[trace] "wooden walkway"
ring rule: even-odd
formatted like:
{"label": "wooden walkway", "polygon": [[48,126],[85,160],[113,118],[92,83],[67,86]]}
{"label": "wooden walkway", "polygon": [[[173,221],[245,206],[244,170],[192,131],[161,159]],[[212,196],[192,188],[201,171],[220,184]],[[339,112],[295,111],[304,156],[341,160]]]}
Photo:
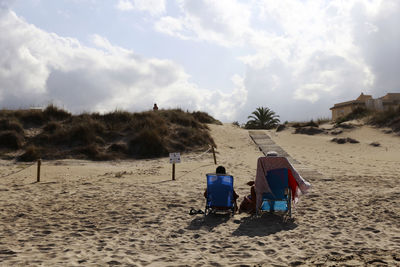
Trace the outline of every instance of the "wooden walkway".
{"label": "wooden walkway", "polygon": [[310,181],[320,178],[322,178],[322,174],[315,170],[309,168],[289,155],[289,154],[274,142],[267,134],[260,131],[248,131],[251,138],[258,147],[261,152],[266,156],[267,152],[271,151],[275,151],[279,154],[277,155],[286,157],[293,166],[305,180]]}

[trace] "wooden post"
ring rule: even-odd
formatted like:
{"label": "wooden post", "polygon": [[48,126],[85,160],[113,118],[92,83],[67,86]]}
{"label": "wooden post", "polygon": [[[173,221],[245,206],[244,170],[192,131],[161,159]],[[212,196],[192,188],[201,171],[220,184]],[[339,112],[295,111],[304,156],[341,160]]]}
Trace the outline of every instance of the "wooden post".
{"label": "wooden post", "polygon": [[41,159],[38,159],[37,164],[37,182],[40,182],[40,173],[41,163]]}
{"label": "wooden post", "polygon": [[175,180],[175,163],[173,163],[172,166],[172,180]]}
{"label": "wooden post", "polygon": [[214,161],[215,166],[217,164],[216,157],[215,153],[214,146],[210,146],[212,147],[212,150]]}

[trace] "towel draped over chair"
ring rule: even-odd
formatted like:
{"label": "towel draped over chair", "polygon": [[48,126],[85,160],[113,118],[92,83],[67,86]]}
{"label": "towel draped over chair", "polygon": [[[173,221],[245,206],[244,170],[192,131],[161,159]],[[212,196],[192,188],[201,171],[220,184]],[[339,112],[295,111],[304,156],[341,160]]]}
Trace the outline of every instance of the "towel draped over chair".
{"label": "towel draped over chair", "polygon": [[258,210],[262,203],[262,195],[265,191],[267,193],[271,191],[267,182],[266,177],[267,172],[271,170],[283,168],[287,168],[289,170],[288,174],[289,178],[289,186],[292,190],[293,194],[292,193],[293,202],[297,203],[300,195],[307,193],[311,186],[311,184],[302,178],[300,175],[291,164],[285,157],[269,156],[265,157],[259,157],[257,164],[257,170],[255,182],[256,199],[257,197],[256,204]]}

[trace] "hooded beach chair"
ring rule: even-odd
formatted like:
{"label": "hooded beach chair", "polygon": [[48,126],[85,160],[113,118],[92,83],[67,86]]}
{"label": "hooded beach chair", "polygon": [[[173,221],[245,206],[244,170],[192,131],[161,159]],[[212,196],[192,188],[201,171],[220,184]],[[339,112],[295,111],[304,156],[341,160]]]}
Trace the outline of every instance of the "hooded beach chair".
{"label": "hooded beach chair", "polygon": [[207,191],[206,200],[205,215],[219,211],[230,211],[233,215],[235,211],[234,191],[233,186],[233,182],[234,180],[232,175],[226,174],[206,174],[207,180]]}
{"label": "hooded beach chair", "polygon": [[265,178],[271,191],[262,193],[262,203],[259,211],[262,215],[263,212],[283,212],[287,218],[291,218],[292,200],[292,191],[294,180],[290,181],[289,177],[292,176],[289,169],[285,168],[280,168],[267,171],[266,177]]}
{"label": "hooded beach chair", "polygon": [[277,152],[271,151],[268,152],[266,157],[259,157],[257,163],[257,171],[255,180],[256,204],[258,214],[268,211],[269,212],[279,211],[284,212],[286,218],[291,217],[293,204],[297,202],[300,195],[306,194],[311,187],[310,183],[303,179],[291,164],[286,157],[277,156]]}

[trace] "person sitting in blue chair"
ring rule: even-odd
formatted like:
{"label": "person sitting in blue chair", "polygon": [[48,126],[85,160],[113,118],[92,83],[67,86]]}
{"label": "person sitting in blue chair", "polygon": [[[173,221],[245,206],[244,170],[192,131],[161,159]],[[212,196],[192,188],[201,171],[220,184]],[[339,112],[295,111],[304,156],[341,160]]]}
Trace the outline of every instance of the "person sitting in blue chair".
{"label": "person sitting in blue chair", "polygon": [[[217,174],[221,175],[225,175],[226,174],[226,170],[225,167],[221,166],[218,166],[216,169],[216,174],[219,175]],[[233,197],[234,201],[235,211],[236,212],[238,208],[237,204],[237,200],[239,197],[239,196],[233,189]],[[204,193],[204,196],[207,200],[207,188]]]}

